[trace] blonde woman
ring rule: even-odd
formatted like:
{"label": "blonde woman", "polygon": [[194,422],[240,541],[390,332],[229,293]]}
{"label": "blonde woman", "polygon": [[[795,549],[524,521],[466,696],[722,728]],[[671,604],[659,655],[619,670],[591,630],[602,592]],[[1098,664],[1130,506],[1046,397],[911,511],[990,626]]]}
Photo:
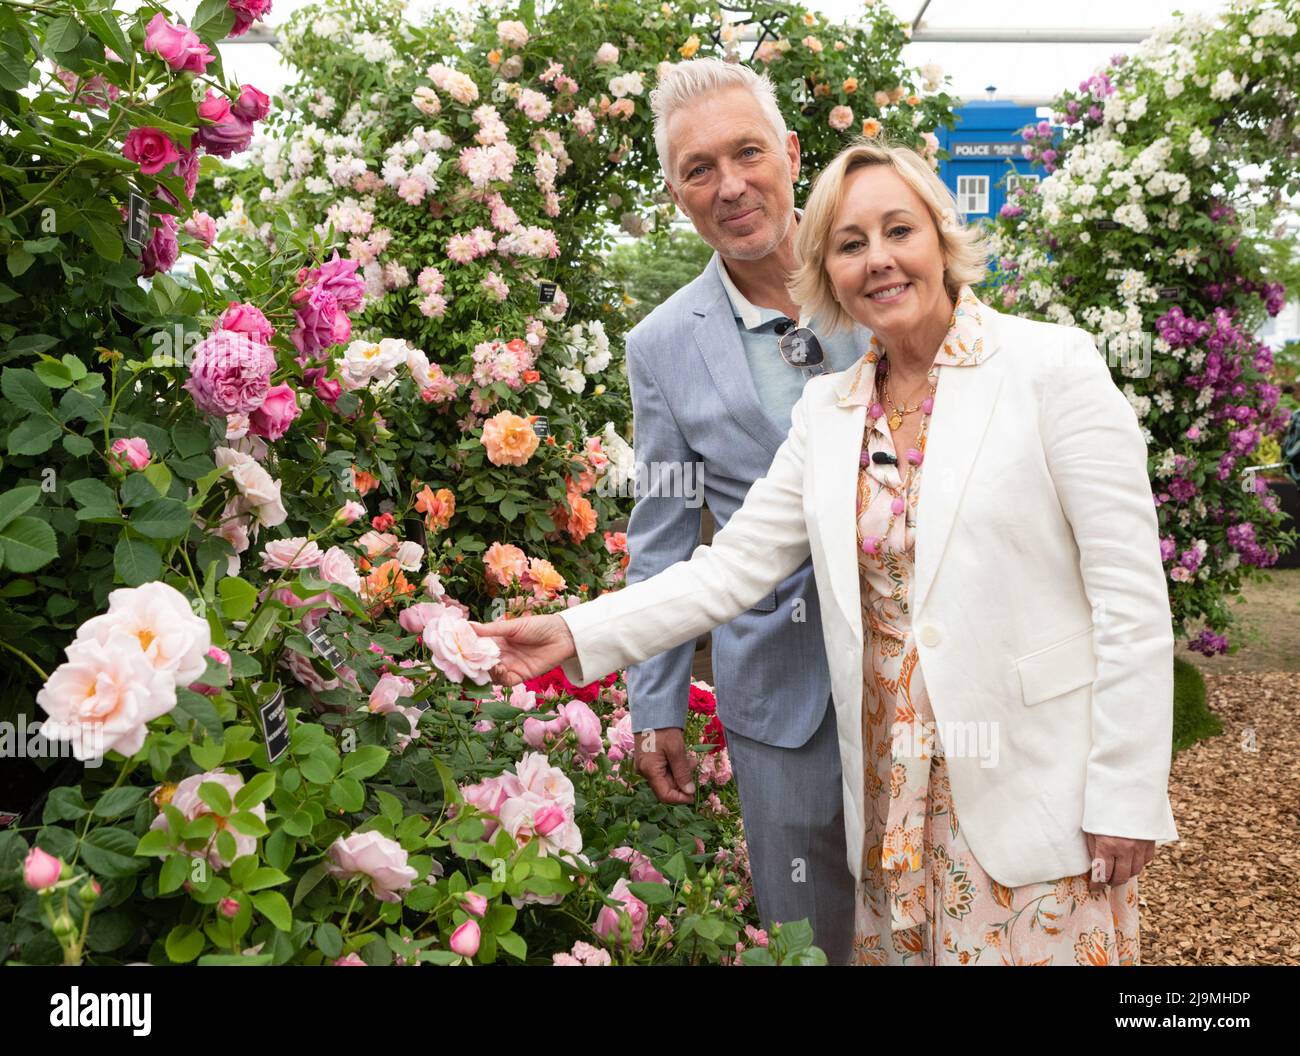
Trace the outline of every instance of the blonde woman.
{"label": "blonde woman", "polygon": [[842,152],[818,178],[799,226],[791,297],[818,318],[869,327],[874,337],[855,367],[807,383],[783,448],[713,543],[654,577],[556,615],[480,625],[503,648],[496,679],[512,684],[563,662],[569,679],[581,684],[660,652],[737,616],[812,554],[839,729],[849,863],[858,884],[852,959],[857,964],[1138,964],[1137,877],[1160,843],[1178,838],[1166,791],[1171,749],[1173,635],[1143,441],[1136,418],[1086,333],[1000,314],[979,301],[969,288],[983,275],[984,249],[976,233],[956,223],[952,197],[918,153],[864,141]]}

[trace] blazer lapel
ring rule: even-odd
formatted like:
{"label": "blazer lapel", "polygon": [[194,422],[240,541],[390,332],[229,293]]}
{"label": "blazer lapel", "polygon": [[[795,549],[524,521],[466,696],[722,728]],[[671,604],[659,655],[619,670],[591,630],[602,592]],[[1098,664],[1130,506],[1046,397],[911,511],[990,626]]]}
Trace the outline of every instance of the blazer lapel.
{"label": "blazer lapel", "polygon": [[[768,415],[759,400],[729,300],[715,270],[716,260],[709,265],[710,280],[703,287],[713,295],[702,297],[693,311],[700,319],[694,331],[694,340],[707,367],[724,406],[745,432],[774,456],[788,432],[778,428]],[[774,340],[772,353],[779,356]]]}

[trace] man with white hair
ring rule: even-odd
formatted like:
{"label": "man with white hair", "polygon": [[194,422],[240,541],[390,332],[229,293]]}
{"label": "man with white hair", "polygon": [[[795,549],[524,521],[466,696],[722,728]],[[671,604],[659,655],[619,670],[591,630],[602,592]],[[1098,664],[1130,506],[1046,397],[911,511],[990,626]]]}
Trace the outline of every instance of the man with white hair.
{"label": "man with white hair", "polygon": [[[700,539],[700,510],[672,481],[703,478],[706,501],[720,529],[740,506],[753,482],[765,475],[790,426],[792,408],[809,376],[849,368],[863,353],[870,335],[856,329],[831,338],[818,334],[787,293],[797,215],[792,194],[800,163],[797,134],[787,131],[770,80],[739,64],[699,58],[674,65],[651,95],[657,151],[670,194],[716,254],[698,277],[663,303],[627,335],[626,356],[633,401],[636,461],[650,470],[629,522],[627,583],[641,581],[690,556]],[[725,729],[741,803],[758,911],[764,924],[807,918],[831,963],[847,963],[852,935],[854,883],[847,861],[837,732],[811,562],[807,562],[758,605],[714,632],[712,656],[719,718]],[[683,739],[693,651],[690,642],[629,669],[627,677],[633,727],[637,732],[636,765],[663,803],[694,803],[691,758]]]}

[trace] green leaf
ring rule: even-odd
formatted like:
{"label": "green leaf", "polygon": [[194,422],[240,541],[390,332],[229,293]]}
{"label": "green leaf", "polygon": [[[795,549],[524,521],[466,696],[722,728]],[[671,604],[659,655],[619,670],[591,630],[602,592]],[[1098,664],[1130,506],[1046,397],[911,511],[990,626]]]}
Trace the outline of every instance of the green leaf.
{"label": "green leaf", "polygon": [[275,789],[276,778],[274,772],[262,771],[249,780],[234,796],[234,806],[240,810],[245,810],[265,800]]}
{"label": "green leaf", "polygon": [[124,535],[119,540],[114,551],[114,567],[119,577],[129,586],[138,586],[158,579],[162,571],[162,563],[160,555],[151,545],[137,540],[131,540]]}
{"label": "green leaf", "polygon": [[341,932],[336,925],[326,922],[317,926],[314,935],[316,946],[327,959],[334,960],[342,955],[343,943]]}
{"label": "green leaf", "polygon": [[521,961],[526,960],[527,950],[526,940],[521,936],[512,932],[496,935],[496,940],[502,949],[512,956]]}
{"label": "green leaf", "polygon": [[39,486],[31,485],[12,489],[0,495],[0,529],[30,508],[38,501],[40,494]]}
{"label": "green leaf", "polygon": [[253,585],[238,577],[226,577],[218,583],[217,590],[221,600],[221,612],[227,620],[239,620],[248,616],[256,605],[258,592]]}
{"label": "green leaf", "polygon": [[174,539],[182,537],[187,533],[192,522],[192,516],[185,504],[178,500],[167,498],[157,498],[145,503],[133,512],[130,519],[131,527],[140,534],[148,538],[159,539]]}
{"label": "green leaf", "polygon": [[132,810],[145,798],[146,790],[140,787],[130,786],[110,789],[95,804],[93,813],[96,817],[111,819],[119,817]]}
{"label": "green leaf", "polygon": [[66,388],[71,386],[76,379],[72,376],[65,364],[56,360],[47,359],[34,365],[33,370],[43,383],[51,388]]}
{"label": "green leaf", "polygon": [[116,262],[122,258],[124,251],[122,235],[120,229],[102,220],[87,217],[84,226],[87,238],[97,255],[109,261]]}
{"label": "green leaf", "polygon": [[129,876],[144,867],[144,863],[135,857],[134,853],[138,842],[132,834],[124,829],[112,827],[103,827],[93,830],[81,843],[81,857],[89,868],[98,875],[109,878]]}
{"label": "green leaf", "polygon": [[117,497],[115,492],[102,481],[96,478],[88,477],[67,483],[68,492],[80,507],[103,508],[113,511],[117,510]]}
{"label": "green leaf", "polygon": [[48,794],[43,812],[42,819],[45,824],[61,821],[74,821],[86,816],[89,812],[89,807],[85,802],[79,786],[73,785],[56,786]]}
{"label": "green leaf", "polygon": [[202,0],[198,7],[190,27],[205,38],[214,41],[225,39],[234,23],[234,14],[229,10],[228,0]]}
{"label": "green leaf", "polygon": [[253,895],[254,906],[280,931],[289,931],[292,924],[292,911],[288,902],[284,895],[275,891],[263,891]]}
{"label": "green leaf", "polygon": [[141,476],[148,480],[160,496],[166,496],[172,480],[172,474],[165,464],[158,462],[154,462],[144,468],[141,472]]}
{"label": "green leaf", "polygon": [[8,436],[8,450],[11,455],[37,455],[46,452],[62,432],[59,423],[49,419],[33,417],[23,420]]}
{"label": "green leaf", "polygon": [[86,26],[105,46],[121,56],[129,55],[132,49],[123,30],[112,13],[96,11],[82,14]]}
{"label": "green leaf", "polygon": [[0,542],[3,546],[5,565],[14,572],[23,573],[36,571],[59,555],[54,530],[45,522],[34,517],[20,516],[11,521],[0,533]]}
{"label": "green leaf", "polygon": [[148,831],[141,837],[134,853],[141,857],[153,857],[167,853],[171,849],[170,836],[166,830],[161,828]]}
{"label": "green leaf", "polygon": [[160,894],[166,894],[179,889],[190,874],[193,859],[187,854],[175,853],[165,861],[160,872],[158,884],[158,890]]}
{"label": "green leaf", "polygon": [[341,771],[343,775],[355,779],[364,779],[372,776],[380,771],[386,763],[390,753],[387,749],[372,745],[363,745],[344,756]]}
{"label": "green leaf", "polygon": [[171,961],[178,964],[187,963],[197,958],[204,948],[206,942],[204,934],[194,925],[181,924],[175,926],[169,933],[165,942],[165,951]]}
{"label": "green leaf", "polygon": [[74,457],[82,457],[91,453],[94,449],[94,443],[83,436],[67,432],[62,439],[62,443],[66,451]]}
{"label": "green leaf", "polygon": [[35,256],[15,244],[10,249],[7,255],[7,267],[12,276],[19,277],[25,273],[35,261]]}
{"label": "green leaf", "polygon": [[185,688],[177,687],[177,709],[197,723],[207,733],[208,737],[219,745],[222,740],[223,724],[214,704],[208,696]]}
{"label": "green leaf", "polygon": [[251,811],[237,811],[226,818],[229,827],[243,835],[257,837],[269,835],[269,829],[263,820]]}
{"label": "green leaf", "polygon": [[205,781],[199,786],[198,793],[201,800],[216,814],[223,817],[230,815],[233,811],[233,806],[228,792],[224,786],[215,781]]}
{"label": "green leaf", "polygon": [[628,889],[639,898],[648,904],[660,904],[673,902],[673,890],[668,884],[657,882],[633,882],[628,884]]}
{"label": "green leaf", "polygon": [[84,31],[76,20],[68,15],[53,20],[46,28],[44,42],[44,48],[47,54],[53,54],[71,51],[77,47],[84,35]]}
{"label": "green leaf", "polygon": [[291,878],[279,870],[268,867],[262,867],[255,870],[251,876],[245,880],[241,881],[241,885],[245,891],[251,892],[288,883]]}

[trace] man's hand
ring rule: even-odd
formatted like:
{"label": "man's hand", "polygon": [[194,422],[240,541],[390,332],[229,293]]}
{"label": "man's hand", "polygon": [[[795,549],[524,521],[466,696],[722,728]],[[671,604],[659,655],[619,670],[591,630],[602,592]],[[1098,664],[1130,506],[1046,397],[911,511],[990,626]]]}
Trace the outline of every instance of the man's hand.
{"label": "man's hand", "polygon": [[669,727],[643,731],[635,738],[634,763],[636,771],[646,778],[659,801],[670,804],[694,804],[695,787],[692,777],[693,767],[690,753],[686,750],[682,728]]}
{"label": "man's hand", "polygon": [[500,660],[489,673],[493,683],[511,686],[545,673],[576,654],[576,646],[565,621],[559,615],[524,616],[485,624],[469,621],[476,634],[493,638],[500,650]]}
{"label": "man's hand", "polygon": [[1089,874],[1089,889],[1093,892],[1101,891],[1106,885],[1119,886],[1138,874],[1155,856],[1155,840],[1142,840],[1085,833],[1088,850],[1092,865]]}

